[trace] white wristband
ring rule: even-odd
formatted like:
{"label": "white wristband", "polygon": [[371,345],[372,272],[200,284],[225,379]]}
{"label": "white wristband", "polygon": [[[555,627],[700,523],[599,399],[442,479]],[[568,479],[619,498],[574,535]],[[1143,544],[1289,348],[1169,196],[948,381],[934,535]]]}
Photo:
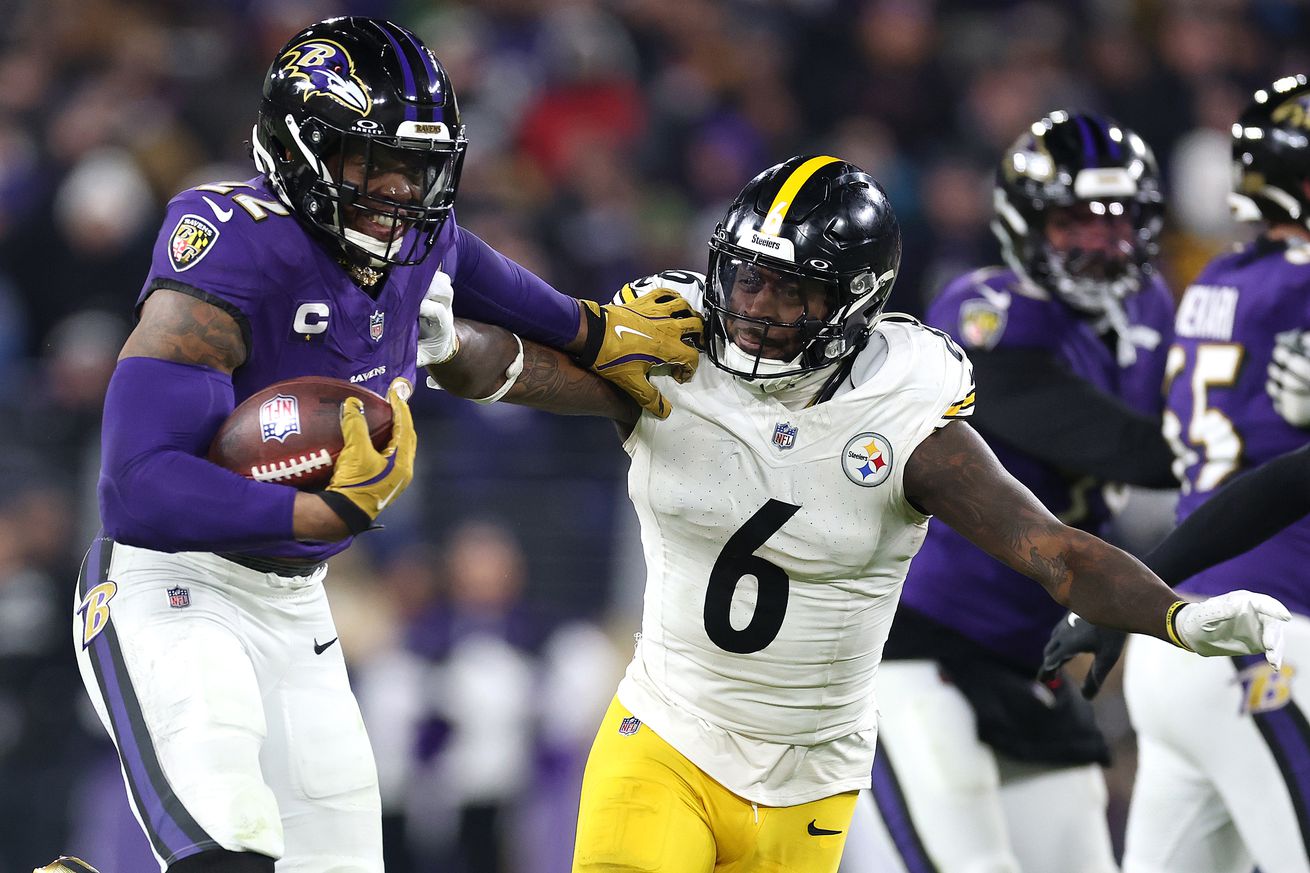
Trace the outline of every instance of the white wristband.
{"label": "white wristband", "polygon": [[522,342],[517,334],[511,334],[518,345],[518,351],[514,360],[510,363],[505,372],[505,382],[499,389],[489,396],[482,398],[475,398],[474,402],[481,404],[489,404],[498,401],[512,388],[522,371],[524,362],[524,351]]}

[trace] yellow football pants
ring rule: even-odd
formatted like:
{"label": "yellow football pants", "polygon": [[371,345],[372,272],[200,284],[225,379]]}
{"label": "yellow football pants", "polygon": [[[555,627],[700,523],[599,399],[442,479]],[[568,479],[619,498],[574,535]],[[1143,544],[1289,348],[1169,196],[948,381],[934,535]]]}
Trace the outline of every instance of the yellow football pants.
{"label": "yellow football pants", "polygon": [[616,699],[611,703],[592,747],[584,775],[573,866],[576,873],[836,873],[858,794],[852,791],[793,807],[758,807],[725,789],[642,723],[635,727],[631,715]]}

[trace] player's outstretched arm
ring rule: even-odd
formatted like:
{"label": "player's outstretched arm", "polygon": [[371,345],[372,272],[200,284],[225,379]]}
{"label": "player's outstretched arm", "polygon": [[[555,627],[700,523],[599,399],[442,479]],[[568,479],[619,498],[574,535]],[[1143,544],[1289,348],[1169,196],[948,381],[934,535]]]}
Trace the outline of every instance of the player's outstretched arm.
{"label": "player's outstretched arm", "polygon": [[566,353],[529,341],[522,341],[502,328],[456,318],[453,328],[458,337],[458,351],[442,363],[428,365],[427,372],[442,388],[462,397],[483,400],[490,396],[509,402],[566,415],[589,415],[613,419],[629,431],[642,411],[634,400],[607,381],[580,366]]}
{"label": "player's outstretched arm", "polygon": [[666,369],[683,379],[690,378],[700,359],[691,343],[698,342],[702,329],[701,319],[678,294],[665,290],[644,300],[603,304],[562,295],[539,278],[496,251],[461,226],[456,228],[457,270],[450,283],[460,317],[503,326],[524,339],[531,339],[575,355],[582,364],[616,385],[657,417],[666,418],[671,408],[665,398],[648,380],[652,368]]}
{"label": "player's outstretched arm", "polygon": [[[1175,585],[1202,570],[1250,550],[1310,512],[1310,445],[1279,457],[1243,475],[1223,487],[1184,520],[1155,549],[1143,558],[1144,563],[1169,585]],[[1124,644],[1120,632],[1097,626],[1072,613],[1054,628],[1046,647],[1039,678],[1049,678],[1074,656],[1089,651],[1097,657],[1083,685],[1084,696],[1093,697],[1118,658]],[[1215,530],[1223,530],[1224,536],[1214,536]]]}
{"label": "player's outstretched arm", "polygon": [[1238,591],[1200,603],[1186,604],[1135,558],[1091,535],[1060,523],[1024,486],[1006,472],[984,441],[966,424],[957,420],[928,437],[916,449],[907,463],[904,480],[907,498],[922,511],[933,514],[994,557],[1042,584],[1054,599],[1093,623],[1155,636],[1202,654],[1266,653],[1274,661],[1281,660],[1281,625],[1291,616],[1274,598]]}

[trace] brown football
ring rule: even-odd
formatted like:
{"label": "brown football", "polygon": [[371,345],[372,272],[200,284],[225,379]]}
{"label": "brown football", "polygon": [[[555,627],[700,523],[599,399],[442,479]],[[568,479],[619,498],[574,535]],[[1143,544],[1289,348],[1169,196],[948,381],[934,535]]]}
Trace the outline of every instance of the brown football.
{"label": "brown football", "polygon": [[381,451],[391,439],[392,411],[386,399],[372,391],[335,378],[308,376],[278,382],[257,392],[238,405],[220,427],[211,444],[208,457],[214,463],[252,479],[290,485],[303,490],[318,490],[329,484],[337,457],[344,444],[340,424],[340,405],[348,396],[361,398],[373,445]]}

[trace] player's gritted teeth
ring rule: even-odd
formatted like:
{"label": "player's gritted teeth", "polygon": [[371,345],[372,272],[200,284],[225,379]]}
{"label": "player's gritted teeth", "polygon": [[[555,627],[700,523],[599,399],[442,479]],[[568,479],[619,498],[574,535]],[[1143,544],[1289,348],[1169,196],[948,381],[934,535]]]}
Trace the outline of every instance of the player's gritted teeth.
{"label": "player's gritted teeth", "polygon": [[380,241],[389,242],[401,236],[408,230],[410,223],[395,215],[387,215],[356,207],[347,207],[345,211],[345,224],[349,227]]}

